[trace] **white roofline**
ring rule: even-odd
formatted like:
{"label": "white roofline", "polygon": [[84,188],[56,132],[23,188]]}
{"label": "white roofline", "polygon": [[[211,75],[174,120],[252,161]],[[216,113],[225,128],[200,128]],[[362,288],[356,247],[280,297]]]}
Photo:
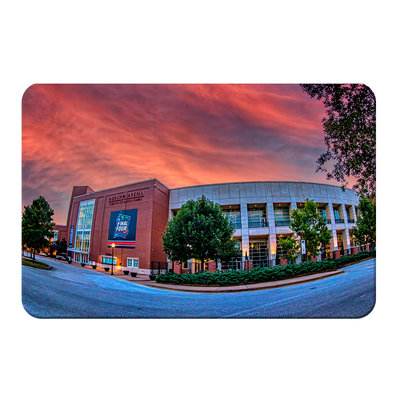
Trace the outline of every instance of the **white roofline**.
{"label": "white roofline", "polygon": [[[257,183],[299,183],[303,184],[303,183],[307,184],[329,186],[339,189],[341,189],[341,186],[333,185],[334,184],[329,184],[314,182],[292,181],[243,181],[241,182],[226,182],[222,183],[204,184],[188,186],[181,187],[175,188],[170,189],[170,191],[184,189],[197,187],[204,186],[227,185],[234,184],[238,184]],[[355,193],[358,193],[353,190],[354,189],[347,188],[345,189],[351,191]]]}

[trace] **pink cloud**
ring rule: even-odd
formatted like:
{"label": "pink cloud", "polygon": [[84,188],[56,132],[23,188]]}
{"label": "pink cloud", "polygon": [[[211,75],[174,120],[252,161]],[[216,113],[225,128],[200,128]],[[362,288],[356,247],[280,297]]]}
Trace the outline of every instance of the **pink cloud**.
{"label": "pink cloud", "polygon": [[316,160],[325,149],[321,123],[324,112],[322,104],[305,94],[298,85],[35,85],[28,88],[23,98],[22,135],[23,205],[27,205],[40,195],[44,196],[55,210],[55,221],[61,224],[65,222],[72,185],[89,185],[96,191],[141,180],[156,177],[171,188],[189,185],[223,182],[261,180],[296,180],[326,182],[324,173],[315,174]]}

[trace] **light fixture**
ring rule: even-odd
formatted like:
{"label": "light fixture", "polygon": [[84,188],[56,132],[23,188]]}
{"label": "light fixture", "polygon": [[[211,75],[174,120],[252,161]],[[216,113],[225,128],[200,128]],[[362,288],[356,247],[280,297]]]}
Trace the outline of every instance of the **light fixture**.
{"label": "light fixture", "polygon": [[112,260],[111,271],[111,275],[113,275],[113,263],[114,253],[115,243],[112,243],[111,248],[112,246]]}

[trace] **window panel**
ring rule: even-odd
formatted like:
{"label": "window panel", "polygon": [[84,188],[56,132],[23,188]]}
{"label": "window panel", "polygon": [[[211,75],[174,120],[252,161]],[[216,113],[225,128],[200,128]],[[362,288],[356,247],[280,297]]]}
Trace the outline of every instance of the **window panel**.
{"label": "window panel", "polygon": [[75,238],[75,248],[77,252],[89,252],[90,244],[91,229],[92,223],[94,206],[95,200],[84,201],[80,203],[78,214],[77,227]]}
{"label": "window panel", "polygon": [[127,266],[129,267],[138,268],[139,266],[139,259],[133,258],[127,258]]}

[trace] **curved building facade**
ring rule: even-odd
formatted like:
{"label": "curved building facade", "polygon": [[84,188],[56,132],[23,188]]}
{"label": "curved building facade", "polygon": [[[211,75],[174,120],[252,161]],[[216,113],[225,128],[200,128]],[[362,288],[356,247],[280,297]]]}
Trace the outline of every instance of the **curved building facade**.
{"label": "curved building facade", "polygon": [[321,257],[331,257],[333,251],[346,254],[353,245],[351,238],[351,231],[356,221],[358,198],[357,194],[351,190],[342,191],[340,187],[324,184],[296,182],[250,182],[213,184],[170,189],[156,179],[144,181],[95,192],[88,186],[74,186],[72,191],[65,234],[68,242],[68,252],[74,262],[104,268],[115,267],[119,269],[152,275],[157,265],[166,264],[167,259],[162,247],[161,235],[164,231],[169,218],[173,217],[187,200],[195,200],[203,195],[220,205],[235,227],[234,237],[242,251],[243,259],[247,257],[258,265],[263,264],[274,265],[282,253],[277,243],[279,238],[294,234],[289,227],[291,211],[304,205],[307,198],[312,199],[317,203],[320,214],[325,218],[333,236],[331,242],[322,252]]}
{"label": "curved building facade", "polygon": [[281,250],[277,245],[279,238],[294,235],[289,227],[291,211],[304,205],[307,198],[315,201],[318,205],[318,209],[321,216],[326,219],[328,227],[332,235],[331,243],[323,249],[322,257],[330,257],[333,251],[339,250],[342,254],[347,254],[352,246],[351,230],[355,225],[359,200],[357,194],[353,191],[348,189],[344,191],[339,187],[327,184],[281,181],[267,181],[261,182],[226,183],[195,186],[171,189],[169,205],[170,213],[169,218],[173,217],[183,204],[190,199],[196,199],[204,195],[209,199],[220,204],[226,214],[232,221],[236,229],[234,235],[242,251],[242,255],[258,263],[279,258]]}

